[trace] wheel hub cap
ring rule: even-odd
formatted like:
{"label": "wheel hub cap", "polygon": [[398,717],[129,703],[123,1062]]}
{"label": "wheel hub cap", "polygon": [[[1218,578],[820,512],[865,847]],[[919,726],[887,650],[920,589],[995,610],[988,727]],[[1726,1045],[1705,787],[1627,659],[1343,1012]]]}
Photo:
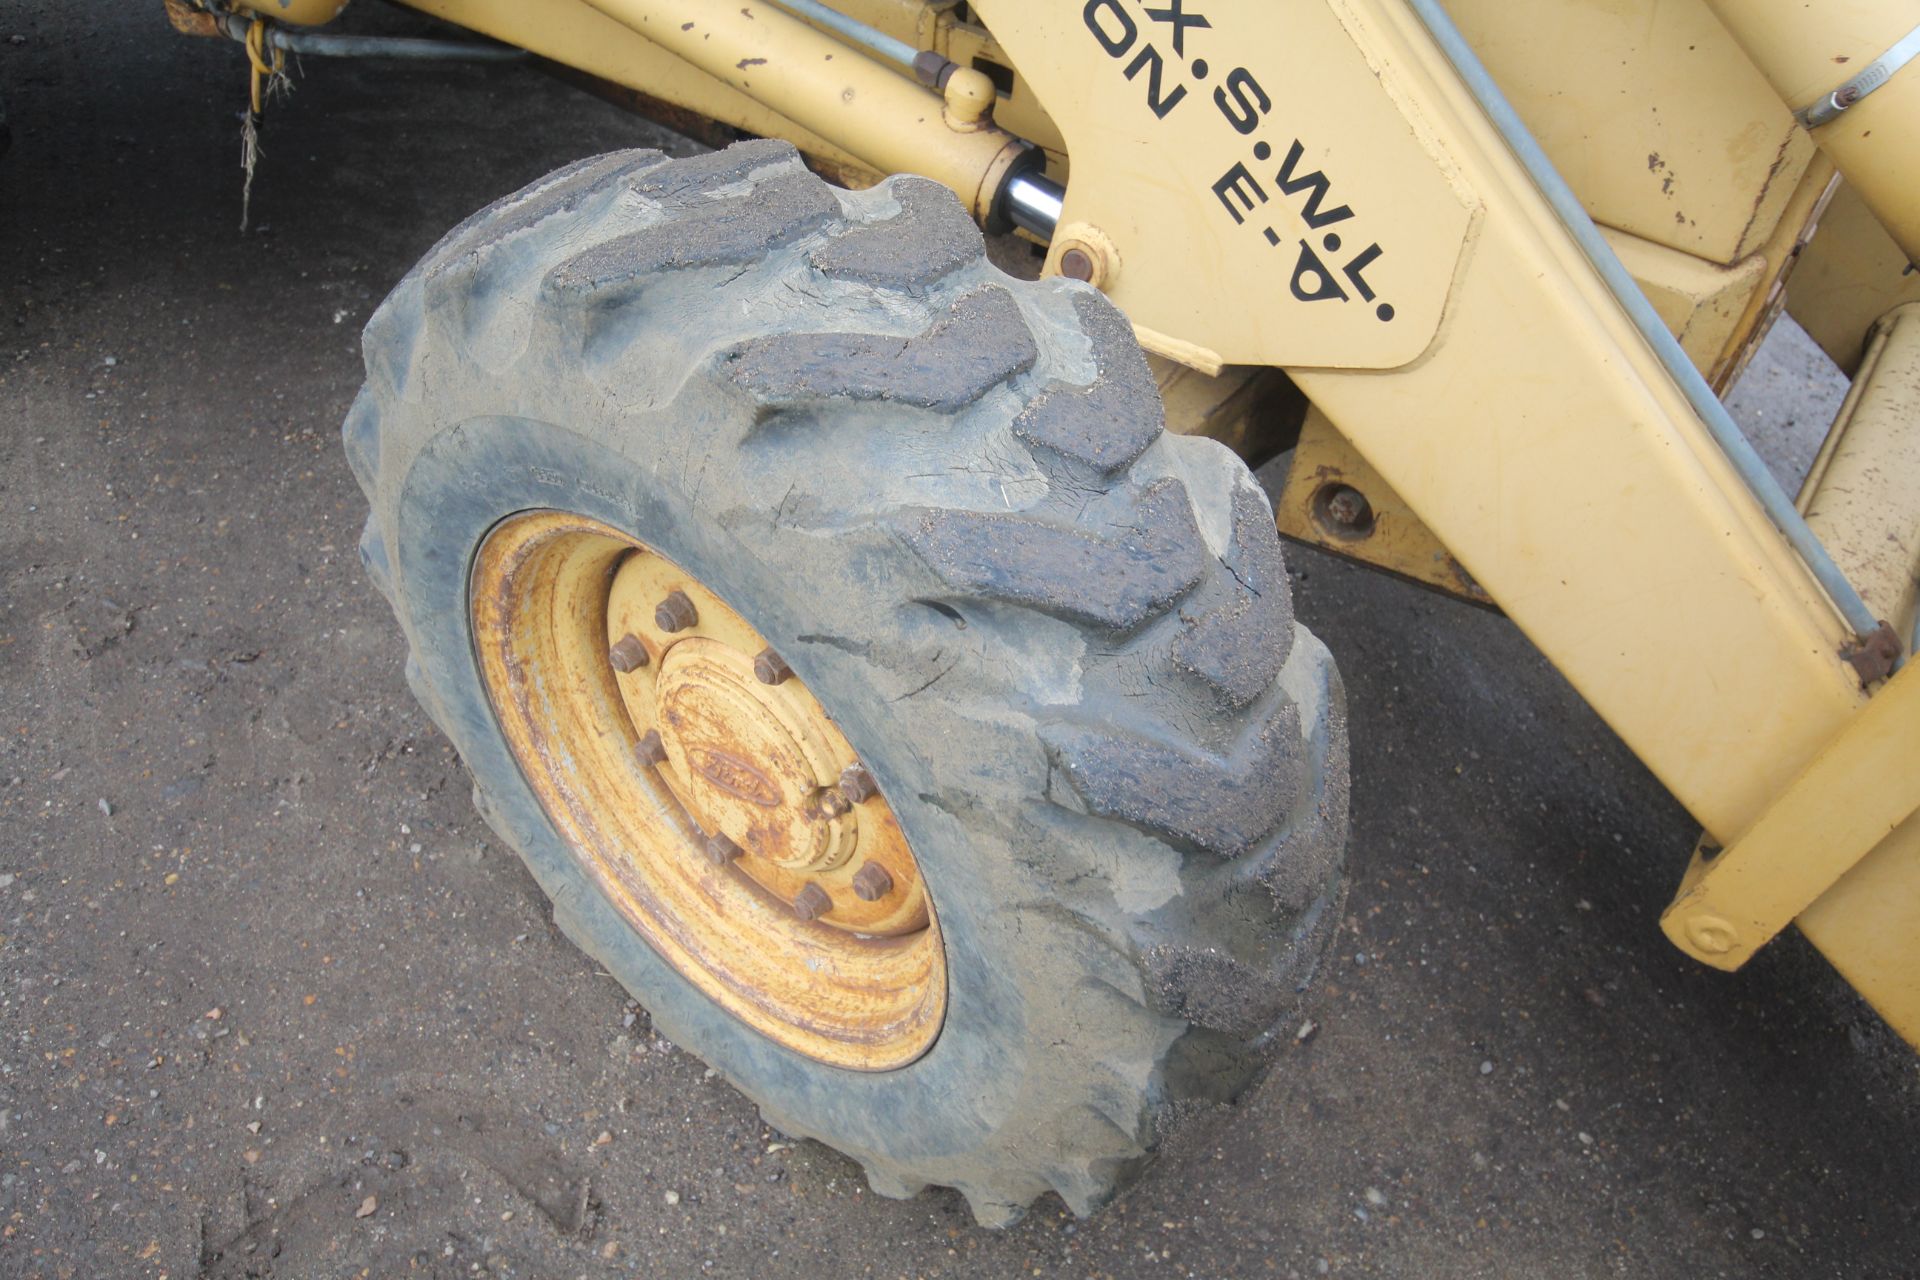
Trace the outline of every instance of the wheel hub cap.
{"label": "wheel hub cap", "polygon": [[[472,613],[483,682],[521,771],[572,851],[617,908],[674,968],[735,1015],[782,1044],[834,1065],[874,1070],[902,1066],[930,1046],[945,1010],[945,972],[937,925],[914,856],[887,801],[864,775],[852,745],[806,686],[721,596],[653,550],[597,521],[538,511],[503,522],[482,546],[472,577]],[[850,769],[861,783],[842,786]]]}

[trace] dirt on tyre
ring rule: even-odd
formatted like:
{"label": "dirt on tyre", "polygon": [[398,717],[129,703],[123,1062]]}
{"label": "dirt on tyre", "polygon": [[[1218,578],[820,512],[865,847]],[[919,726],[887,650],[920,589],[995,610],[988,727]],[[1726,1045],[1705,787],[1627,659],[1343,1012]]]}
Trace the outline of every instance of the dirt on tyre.
{"label": "dirt on tyre", "polygon": [[1305,982],[1338,915],[1347,780],[1342,691],[1327,651],[1295,622],[1269,505],[1240,461],[1215,442],[1167,435],[1150,373],[1121,314],[1084,284],[1015,281],[987,263],[980,235],[944,188],[908,177],[856,194],[826,186],[783,144],[762,141],[683,161],[640,150],[585,159],[503,200],[456,228],[397,287],[366,329],[367,382],[343,429],[350,462],[371,504],[361,555],[407,633],[409,683],[472,771],[477,807],[550,895],[559,927],[624,983],[667,1036],[703,1056],[785,1132],[820,1139],[858,1160],[881,1195],[956,1186],[983,1223],[1006,1224],[1049,1189],[1084,1215],[1139,1168],[1169,1116],[1241,1092]]}

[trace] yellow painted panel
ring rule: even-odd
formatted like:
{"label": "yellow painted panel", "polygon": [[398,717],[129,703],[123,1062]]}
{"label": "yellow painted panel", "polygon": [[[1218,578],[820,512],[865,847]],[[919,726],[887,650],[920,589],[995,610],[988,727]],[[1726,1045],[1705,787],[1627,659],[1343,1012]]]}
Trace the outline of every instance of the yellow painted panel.
{"label": "yellow painted panel", "polygon": [[1758,253],[1728,268],[1610,228],[1603,228],[1603,234],[1696,366],[1706,373],[1719,359],[1766,271],[1767,259]]}
{"label": "yellow painted panel", "polygon": [[1063,221],[1089,223],[1113,242],[1124,267],[1107,292],[1136,325],[1204,350],[1203,362],[1389,369],[1418,359],[1436,333],[1474,213],[1470,195],[1456,186],[1443,154],[1349,37],[1338,14],[1324,2],[1215,11],[1206,28],[1186,27],[1127,0],[1040,6],[993,0],[973,5],[1064,135],[1073,166]]}
{"label": "yellow painted panel", "polygon": [[1818,232],[1801,257],[1786,296],[1787,310],[1850,377],[1859,364],[1869,329],[1884,314],[1900,303],[1920,301],[1920,269],[1914,269],[1853,187],[1842,184],[1822,216]]}
{"label": "yellow painted panel", "polygon": [[1920,665],[1909,665],[1883,688],[1779,795],[1751,830],[1715,856],[1698,852],[1674,901],[1662,915],[1662,927],[1674,944],[1706,963],[1729,971],[1739,968],[1867,854],[1907,823],[1920,805]]}
{"label": "yellow painted panel", "polygon": [[1605,3],[1515,3],[1511,0],[1449,0],[1448,7],[1484,62],[1596,220],[1644,239],[1726,265],[1753,254],[1770,235],[1815,148],[1773,89],[1729,36],[1703,0],[1609,0]]}
{"label": "yellow painted panel", "polygon": [[1904,305],[1883,319],[1859,374],[1808,477],[1800,502],[1809,524],[1876,616],[1891,623],[1899,636],[1912,636],[1916,593],[1920,593],[1920,303]]}
{"label": "yellow painted panel", "polygon": [[[1276,527],[1285,536],[1364,563],[1477,604],[1492,604],[1491,599],[1392,487],[1350,445],[1317,407],[1308,409],[1281,494],[1275,504]],[[1363,518],[1344,522],[1335,519],[1329,496],[1343,486],[1364,498]]]}
{"label": "yellow painted panel", "polygon": [[[1709,0],[1790,109],[1802,110],[1834,95],[1877,64],[1920,25],[1920,11],[1911,0],[1822,0],[1817,5],[1798,0]],[[1920,260],[1920,151],[1920,70],[1909,64],[1887,77],[1883,75],[1832,121],[1814,127],[1814,138],[1911,260]]]}
{"label": "yellow painted panel", "polygon": [[1920,1050],[1920,815],[1903,824],[1797,919],[1797,926],[1898,1033]]}
{"label": "yellow painted panel", "polygon": [[1770,523],[1411,14],[1390,0],[1340,0],[1397,88],[1446,139],[1464,182],[1485,193],[1483,217],[1438,338],[1421,362],[1388,378],[1321,370],[1290,371],[1308,395],[1711,833],[1726,842],[1743,832],[1859,707],[1864,695],[1838,654],[1847,637],[1834,612]]}

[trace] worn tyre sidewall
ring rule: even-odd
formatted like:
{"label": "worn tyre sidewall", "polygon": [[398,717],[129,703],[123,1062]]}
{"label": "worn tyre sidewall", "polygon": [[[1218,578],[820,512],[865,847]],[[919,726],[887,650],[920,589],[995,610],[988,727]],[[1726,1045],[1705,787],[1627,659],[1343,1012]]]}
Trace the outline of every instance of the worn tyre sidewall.
{"label": "worn tyre sidewall", "polygon": [[[880,751],[866,757],[911,839],[937,912],[945,950],[948,990],[944,1025],[932,1047],[911,1065],[880,1073],[831,1067],[780,1046],[730,1016],[663,960],[601,893],[531,792],[489,707],[475,656],[467,587],[470,565],[485,536],[502,519],[525,510],[558,509],[595,518],[654,547],[746,611],[749,621],[783,654],[859,746],[914,732],[912,709],[878,706],[858,663],[823,661],[797,638],[828,625],[747,543],[778,534],[771,521],[730,532],[698,514],[684,494],[638,463],[565,427],[518,418],[482,418],[438,432],[412,463],[396,506],[399,581],[421,679],[473,775],[484,815],[517,847],[551,900],[560,926],[644,1002],[662,1033],[697,1050],[719,1071],[760,1101],[769,1118],[790,1133],[823,1137],[859,1156],[937,1176],[946,1156],[970,1168],[987,1133],[1039,1124],[1045,1114],[1043,1045],[1076,1018],[1076,993],[1035,985],[1021,967],[1101,973],[1103,946],[1080,926],[1008,908],[1034,896],[1017,849],[1000,858],[980,849],[981,834],[928,801],[938,787],[915,752]],[[1137,1008],[1171,1043],[1183,1026]],[[1153,1085],[1146,1098],[1128,1100],[1116,1087],[1115,1105],[1152,1104]],[[1008,1133],[1021,1146],[1040,1134]]]}

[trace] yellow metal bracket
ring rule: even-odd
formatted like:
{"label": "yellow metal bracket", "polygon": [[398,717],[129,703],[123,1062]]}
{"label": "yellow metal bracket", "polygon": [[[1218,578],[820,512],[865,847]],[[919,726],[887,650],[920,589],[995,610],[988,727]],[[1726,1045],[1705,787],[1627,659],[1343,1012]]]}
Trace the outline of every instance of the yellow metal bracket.
{"label": "yellow metal bracket", "polygon": [[1697,853],[1675,900],[1662,915],[1662,928],[1676,945],[1700,961],[1722,970],[1734,971],[1920,810],[1920,773],[1913,764],[1920,756],[1920,663],[1910,663],[1876,695],[1743,836],[1718,854]]}
{"label": "yellow metal bracket", "polygon": [[1389,483],[1349,444],[1330,420],[1316,408],[1308,408],[1282,492],[1275,504],[1276,526],[1283,536],[1359,561],[1481,606],[1494,602]]}

